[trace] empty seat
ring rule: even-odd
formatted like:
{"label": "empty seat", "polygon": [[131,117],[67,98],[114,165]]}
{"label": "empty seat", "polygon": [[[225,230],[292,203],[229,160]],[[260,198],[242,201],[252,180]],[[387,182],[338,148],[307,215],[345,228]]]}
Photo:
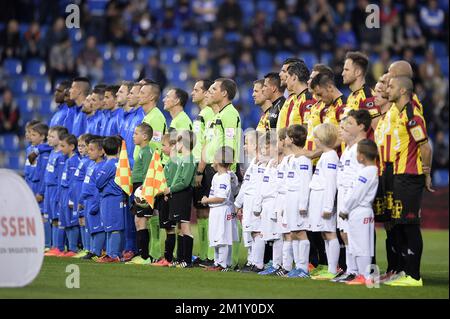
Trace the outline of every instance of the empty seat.
{"label": "empty seat", "polygon": [[51,84],[48,78],[46,77],[37,77],[32,80],[32,90],[34,93],[42,95],[51,93]]}
{"label": "empty seat", "polygon": [[21,74],[22,72],[22,65],[19,59],[9,58],[4,60],[3,66],[5,70],[7,75],[12,75],[12,76]]}
{"label": "empty seat", "polygon": [[45,74],[46,72],[46,65],[44,61],[40,59],[31,59],[27,61],[26,66],[26,70],[25,70],[28,75],[36,76],[40,76]]}
{"label": "empty seat", "polygon": [[27,93],[29,89],[28,83],[24,77],[20,76],[9,79],[8,82],[8,86],[9,86],[15,95],[19,95]]}
{"label": "empty seat", "polygon": [[133,48],[129,46],[117,46],[114,50],[114,59],[118,62],[122,63],[124,62],[128,62],[133,60],[135,56]]}
{"label": "empty seat", "polygon": [[18,151],[20,148],[20,142],[19,137],[15,134],[2,134],[4,135],[0,135],[0,148],[4,151],[8,152],[13,151]]}

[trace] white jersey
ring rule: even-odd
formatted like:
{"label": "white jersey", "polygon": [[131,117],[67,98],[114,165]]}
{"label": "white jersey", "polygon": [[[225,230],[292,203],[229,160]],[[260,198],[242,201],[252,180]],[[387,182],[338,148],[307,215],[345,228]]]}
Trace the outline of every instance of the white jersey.
{"label": "white jersey", "polygon": [[312,163],[310,159],[304,156],[294,157],[296,156],[290,156],[288,160],[287,167],[286,186],[287,184],[287,196],[285,202],[285,209],[287,225],[290,231],[308,230],[310,226],[307,217],[300,215],[300,211],[308,211],[309,191],[309,186],[312,175]]}
{"label": "white jersey", "polygon": [[337,188],[336,178],[339,159],[336,152],[333,149],[322,154],[317,164],[316,169],[310,183],[310,194],[308,215],[312,231],[331,232],[336,232],[336,214],[334,214],[328,219],[323,218],[323,212],[335,213],[335,199]]}
{"label": "white jersey", "polygon": [[286,184],[289,156],[285,156],[282,160],[277,167],[277,181],[274,186],[278,192],[276,199],[275,210],[275,214],[274,218],[275,218],[279,226],[282,233],[289,233],[290,231],[287,226],[287,220],[286,215],[284,212],[288,189]]}
{"label": "white jersey", "polygon": [[250,163],[244,175],[243,183],[242,184],[238,194],[235,200],[235,206],[239,208],[243,208],[245,202],[244,197],[252,196],[256,193],[257,187],[255,180],[256,179],[257,165],[256,158],[254,158]]}
{"label": "white jersey", "polygon": [[344,200],[343,212],[351,216],[352,211],[359,207],[369,208],[372,209],[372,205],[377,192],[379,179],[377,166],[367,166],[359,170],[357,177],[354,182],[353,191],[348,193]]}
{"label": "white jersey", "polygon": [[233,195],[231,185],[231,178],[230,174],[226,173],[221,174],[217,173],[213,176],[209,197],[225,198],[224,202],[216,204],[209,204],[209,207],[230,206],[232,205],[234,196]]}

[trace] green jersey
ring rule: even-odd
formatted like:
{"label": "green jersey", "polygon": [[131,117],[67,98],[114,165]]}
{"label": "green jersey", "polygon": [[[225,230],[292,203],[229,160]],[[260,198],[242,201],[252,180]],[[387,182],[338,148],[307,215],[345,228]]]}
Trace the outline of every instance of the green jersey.
{"label": "green jersey", "polygon": [[181,130],[192,130],[192,122],[188,115],[183,111],[182,111],[176,115],[172,120],[170,126],[169,131],[174,130],[180,131]]}
{"label": "green jersey", "polygon": [[[165,118],[162,112],[155,106],[150,112],[145,115],[143,122],[148,124],[152,127],[153,131],[153,136],[149,144],[150,148],[154,151],[156,150],[161,151],[161,146],[162,136],[167,133],[167,127]],[[134,152],[134,159],[136,159],[139,153],[140,147],[136,145]]]}
{"label": "green jersey", "polygon": [[138,155],[135,161],[132,173],[132,179],[133,183],[143,183],[147,173],[149,165],[151,161],[153,152],[152,151],[150,147],[151,146],[145,146],[144,148],[140,148]]}
{"label": "green jersey", "polygon": [[194,162],[194,158],[192,154],[191,155],[179,157],[178,162],[177,169],[174,177],[169,187],[172,193],[176,193],[185,189],[192,185],[196,169],[196,163]]}
{"label": "green jersey", "polygon": [[196,137],[196,143],[192,153],[196,161],[199,162],[201,158],[201,153],[206,141],[205,136],[206,132],[206,128],[209,127],[212,121],[215,116],[215,114],[211,107],[207,106],[201,110],[196,119],[193,123],[193,131]]}
{"label": "green jersey", "polygon": [[170,186],[172,183],[174,179],[175,175],[177,171],[178,165],[178,157],[172,157],[166,156],[167,159],[168,157],[167,163],[165,163],[164,168],[164,173],[166,180],[167,185]]}
{"label": "green jersey", "polygon": [[240,144],[241,134],[241,123],[239,113],[231,103],[223,108],[216,114],[206,135],[206,163],[213,163],[215,154],[220,147],[227,146],[231,147],[234,151],[234,163],[231,168],[234,172],[239,159]]}

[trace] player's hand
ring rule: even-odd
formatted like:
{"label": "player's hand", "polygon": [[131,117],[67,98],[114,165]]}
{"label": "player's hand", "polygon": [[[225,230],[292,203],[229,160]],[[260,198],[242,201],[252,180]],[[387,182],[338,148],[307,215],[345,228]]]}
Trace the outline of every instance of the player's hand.
{"label": "player's hand", "polygon": [[84,205],[80,204],[78,204],[78,209],[77,207],[78,211],[83,210],[84,210],[85,206],[84,208]]}
{"label": "player's hand", "polygon": [[431,168],[428,166],[423,166],[422,168],[423,172],[425,175],[429,175],[431,172]]}
{"label": "player's hand", "polygon": [[164,200],[167,202],[169,198],[168,196],[164,196]]}
{"label": "player's hand", "polygon": [[37,194],[36,197],[36,201],[39,203],[41,203],[43,200],[44,199],[42,195],[41,194]]}
{"label": "player's hand", "polygon": [[339,218],[340,216],[343,220],[347,220],[348,218],[348,214],[346,214],[342,212],[340,212],[339,214]]}
{"label": "player's hand", "polygon": [[81,226],[85,226],[85,218],[84,217],[80,217],[79,220],[80,227]]}
{"label": "player's hand", "polygon": [[436,191],[433,189],[432,188],[432,181],[431,176],[430,174],[426,174],[425,186],[428,191],[432,193]]}
{"label": "player's hand", "polygon": [[330,219],[332,217],[333,213],[329,212],[323,212],[322,217],[322,218],[326,219]]}
{"label": "player's hand", "polygon": [[204,175],[196,175],[195,178],[195,187],[200,187],[202,182],[203,176]]}
{"label": "player's hand", "polygon": [[207,203],[208,197],[204,196],[203,196],[200,202],[201,204],[206,205],[207,205]]}
{"label": "player's hand", "polygon": [[170,194],[170,188],[166,188],[164,191],[164,195],[166,195]]}
{"label": "player's hand", "polygon": [[299,210],[300,215],[304,217],[307,216],[307,211],[305,210]]}
{"label": "player's hand", "polygon": [[34,164],[35,161],[38,156],[36,153],[32,152],[28,155],[28,159],[30,163],[30,164]]}

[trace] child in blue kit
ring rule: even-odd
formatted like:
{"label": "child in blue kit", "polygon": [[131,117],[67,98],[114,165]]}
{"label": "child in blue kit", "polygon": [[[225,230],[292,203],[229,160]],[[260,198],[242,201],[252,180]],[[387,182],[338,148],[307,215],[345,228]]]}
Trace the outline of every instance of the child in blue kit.
{"label": "child in blue kit", "polygon": [[127,199],[120,186],[115,183],[115,176],[118,164],[118,160],[121,145],[121,141],[119,137],[106,137],[103,142],[103,149],[106,155],[107,159],[105,163],[96,176],[96,185],[100,194],[100,214],[107,237],[106,244],[107,255],[97,260],[97,262],[105,263],[114,262],[120,262],[121,253],[123,249],[124,239],[125,219],[125,215],[127,208]]}
{"label": "child in blue kit", "polygon": [[91,242],[89,246],[90,248],[88,254],[81,259],[90,259],[97,260],[101,255],[102,249],[105,244],[106,235],[104,229],[100,216],[100,197],[99,192],[96,186],[96,177],[103,166],[104,162],[103,139],[94,136],[88,143],[88,155],[90,160],[87,165],[86,175],[81,189],[80,202],[83,207],[84,211],[86,229],[89,233]]}
{"label": "child in blue kit", "polygon": [[[48,138],[48,143],[53,149],[50,154],[44,177],[45,188],[44,201],[44,209],[51,224],[52,238],[52,247],[49,251],[45,253],[45,256],[53,256],[61,254],[64,250],[65,233],[63,228],[58,227],[59,213],[57,207],[58,207],[59,195],[58,191],[66,158],[59,149],[60,138],[68,134],[67,128],[60,126],[54,126],[49,129]],[[57,243],[60,243],[59,248]]]}
{"label": "child in blue kit", "polygon": [[80,205],[81,201],[80,196],[88,165],[90,161],[87,151],[87,145],[89,141],[94,137],[90,134],[82,134],[78,139],[78,152],[80,156],[80,161],[78,165],[77,169],[74,174],[75,192],[76,193],[74,206],[77,210],[81,240],[83,248],[74,258],[79,258],[83,257],[89,253],[90,247],[90,236],[85,226],[85,214],[83,205]]}
{"label": "child in blue kit", "polygon": [[45,249],[50,249],[51,243],[51,227],[47,217],[45,216],[44,203],[44,196],[45,190],[44,177],[45,171],[50,154],[52,148],[46,143],[48,132],[48,125],[39,122],[30,128],[30,139],[32,146],[39,150],[39,154],[31,164],[34,168],[30,181],[31,181],[31,186],[42,215],[43,217],[45,240]]}
{"label": "child in blue kit", "polygon": [[27,123],[25,127],[25,142],[30,143],[26,148],[26,160],[24,168],[24,178],[28,186],[31,188],[31,178],[33,174],[35,167],[35,165],[31,165],[30,161],[27,157],[34,151],[35,147],[31,144],[30,135],[30,131],[31,127],[35,125],[40,123],[40,121],[36,120],[32,120],[28,122]]}
{"label": "child in blue kit", "polygon": [[78,141],[75,135],[66,135],[61,138],[60,147],[61,151],[67,158],[62,175],[60,189],[59,207],[60,213],[59,226],[64,227],[65,232],[68,240],[68,251],[59,257],[72,257],[76,255],[78,251],[79,225],[78,216],[76,206],[78,196],[76,193],[75,175],[80,159],[77,150]]}

